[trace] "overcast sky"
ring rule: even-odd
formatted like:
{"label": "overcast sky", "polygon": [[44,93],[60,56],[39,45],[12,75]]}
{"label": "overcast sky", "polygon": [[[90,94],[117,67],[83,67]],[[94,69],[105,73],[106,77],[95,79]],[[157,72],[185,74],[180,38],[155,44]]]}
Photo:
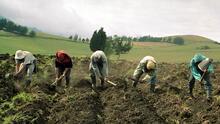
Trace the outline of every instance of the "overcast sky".
{"label": "overcast sky", "polygon": [[116,34],[119,35],[140,36],[147,35],[158,36],[181,35],[189,34],[205,36],[211,39],[220,41],[220,0],[0,0],[0,16],[3,16],[12,20],[19,24],[37,28],[43,31],[54,34],[59,34],[67,36],[77,33],[83,37],[91,37],[94,31],[103,27],[107,34],[108,35],[112,35]]}

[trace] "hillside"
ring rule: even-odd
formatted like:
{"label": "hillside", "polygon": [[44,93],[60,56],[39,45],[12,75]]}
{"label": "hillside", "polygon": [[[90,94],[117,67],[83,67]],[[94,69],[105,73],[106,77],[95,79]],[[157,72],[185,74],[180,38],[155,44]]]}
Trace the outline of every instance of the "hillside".
{"label": "hillside", "polygon": [[[220,45],[215,44],[206,38],[200,36],[188,35],[181,36],[186,40],[184,45],[181,46],[173,44],[162,42],[134,42],[134,45],[131,51],[127,54],[122,54],[121,59],[131,60],[138,61],[145,56],[148,55],[154,56],[158,62],[175,62],[173,63],[189,62],[193,55],[198,52],[212,58],[216,61],[220,61]],[[74,42],[66,38],[47,34],[43,33],[37,33],[37,37],[33,38],[20,36],[6,32],[0,31],[0,47],[1,45],[0,53],[7,53],[14,54],[16,50],[21,49],[25,50],[30,51],[35,54],[53,55],[58,50],[63,49],[69,52],[71,56],[81,57],[84,56],[90,56],[91,54],[88,43]],[[117,55],[113,55],[109,57],[112,59],[117,59]],[[210,48],[208,49],[200,49],[207,46]]]}
{"label": "hillside", "polygon": [[205,41],[214,42],[214,41],[208,38],[202,36],[194,35],[177,35],[173,36],[167,36],[170,37],[181,37],[186,41],[193,41],[191,42],[200,41]]}
{"label": "hillside", "polygon": [[43,33],[37,33],[37,36],[33,38],[20,36],[18,35],[6,32],[0,31],[0,45],[2,48],[0,49],[0,53],[5,53],[14,54],[16,50],[20,49],[30,51],[35,54],[41,54],[50,55],[54,55],[57,50],[59,50],[63,49],[69,52],[71,56],[86,56],[90,55],[90,51],[88,48],[88,44],[84,44],[79,42],[74,42],[66,38],[52,35],[47,34]]}
{"label": "hillside", "polygon": [[[199,37],[196,39],[195,40],[196,36],[184,36],[182,37],[189,40],[186,40],[184,45],[178,45],[162,42],[134,42],[134,46],[129,53],[129,54],[130,55],[126,54],[121,55],[121,58],[129,60],[139,60],[144,56],[149,55],[153,56],[160,62],[170,62],[174,63],[179,62],[177,63],[185,62],[189,62],[194,55],[196,53],[200,53],[208,57],[212,58],[216,61],[220,61],[220,57],[219,59],[220,53],[220,45],[216,44],[210,40],[208,41],[204,41],[208,39],[197,36]],[[203,49],[204,47],[208,47],[210,49]]]}
{"label": "hillside", "polygon": [[[53,35],[40,32],[37,32],[37,34],[36,32],[37,38],[45,38],[50,39],[48,38],[52,39],[63,40],[72,41],[69,39],[64,37]],[[25,37],[14,33],[7,32],[0,30],[0,36],[4,37],[5,36],[9,36],[7,37],[11,36],[14,36],[27,38],[29,37]]]}

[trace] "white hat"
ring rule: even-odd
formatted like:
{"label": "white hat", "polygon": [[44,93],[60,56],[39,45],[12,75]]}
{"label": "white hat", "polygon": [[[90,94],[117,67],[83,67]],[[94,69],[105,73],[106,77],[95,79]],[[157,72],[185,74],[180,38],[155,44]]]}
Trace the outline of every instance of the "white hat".
{"label": "white hat", "polygon": [[25,56],[24,52],[21,50],[17,50],[15,55],[15,59],[23,59]]}

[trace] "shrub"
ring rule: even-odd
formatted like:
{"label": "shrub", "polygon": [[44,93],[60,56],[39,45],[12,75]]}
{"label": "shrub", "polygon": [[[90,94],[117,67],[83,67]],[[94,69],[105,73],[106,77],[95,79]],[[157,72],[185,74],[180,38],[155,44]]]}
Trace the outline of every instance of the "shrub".
{"label": "shrub", "polygon": [[199,46],[201,47],[197,47],[197,49],[202,50],[206,50],[211,48],[208,46]]}

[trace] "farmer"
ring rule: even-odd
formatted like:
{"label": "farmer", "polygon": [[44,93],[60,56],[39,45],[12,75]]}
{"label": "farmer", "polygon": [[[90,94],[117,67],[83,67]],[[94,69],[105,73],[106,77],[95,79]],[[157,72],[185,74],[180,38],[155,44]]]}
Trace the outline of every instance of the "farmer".
{"label": "farmer", "polygon": [[70,76],[72,65],[73,67],[71,57],[63,50],[59,50],[61,51],[57,51],[56,54],[55,64],[56,78],[54,83],[52,84],[56,86],[61,86],[61,82],[64,77],[65,77],[66,81],[66,87],[69,87],[70,83]]}
{"label": "farmer", "polygon": [[104,82],[107,81],[108,81],[108,66],[107,57],[106,57],[104,52],[100,50],[99,50],[95,52],[91,55],[90,60],[91,58],[91,61],[89,66],[91,81],[92,79],[92,88],[95,89],[96,89],[96,77],[98,77],[101,81],[101,85],[102,89],[104,86]]}
{"label": "farmer", "polygon": [[157,83],[156,70],[156,62],[154,58],[155,57],[149,56],[145,56],[140,62],[135,71],[134,70],[133,79],[134,79],[133,83],[133,87],[137,87],[136,86],[139,81],[139,80],[143,73],[147,73],[147,74],[143,80],[146,80],[146,77],[149,76],[150,76],[151,83],[150,86],[150,91],[153,92],[155,91],[155,87]]}
{"label": "farmer", "polygon": [[[204,83],[204,87],[206,91],[208,101],[210,98],[211,100],[211,92],[212,86],[210,80],[210,73],[213,72],[213,68],[212,64],[208,65],[207,70],[206,69],[204,70],[198,65],[202,65],[199,63],[203,63],[208,60],[210,60],[204,56],[200,55],[202,54],[196,53],[190,62],[190,67],[191,75],[188,83],[190,96],[193,97],[193,90],[195,83],[195,79],[202,83],[203,85]],[[204,75],[204,80],[205,81],[201,82],[203,73]]]}
{"label": "farmer", "polygon": [[27,51],[17,50],[15,54],[16,70],[16,72],[14,76],[16,78],[22,78],[26,72],[26,78],[25,87],[28,87],[32,80],[32,74],[36,69],[36,59],[33,55],[33,54]]}

